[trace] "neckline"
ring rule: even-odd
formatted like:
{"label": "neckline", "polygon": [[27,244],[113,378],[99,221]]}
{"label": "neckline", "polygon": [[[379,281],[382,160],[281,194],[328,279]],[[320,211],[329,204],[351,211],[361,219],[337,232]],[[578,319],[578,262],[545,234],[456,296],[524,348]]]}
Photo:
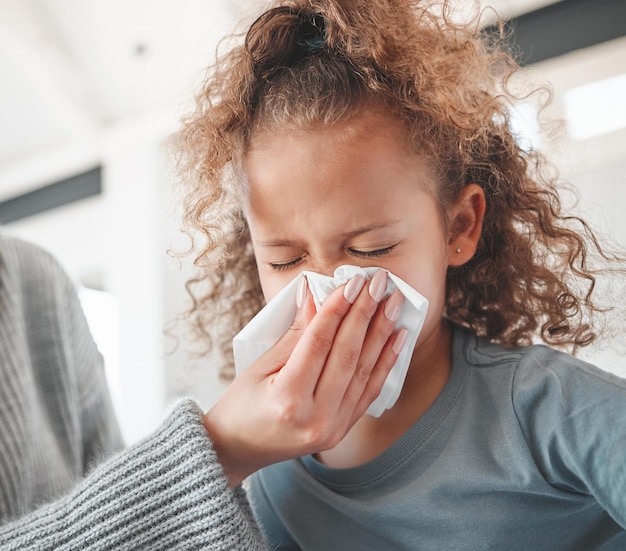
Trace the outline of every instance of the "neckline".
{"label": "neckline", "polygon": [[462,359],[469,344],[469,333],[463,328],[453,325],[452,364],[450,376],[443,389],[428,410],[392,445],[372,460],[356,467],[344,468],[334,468],[326,466],[310,455],[305,456],[300,459],[306,469],[316,478],[329,487],[346,490],[358,488],[375,483],[389,475],[403,464],[422,446],[441,424],[454,404],[462,388],[468,372]]}

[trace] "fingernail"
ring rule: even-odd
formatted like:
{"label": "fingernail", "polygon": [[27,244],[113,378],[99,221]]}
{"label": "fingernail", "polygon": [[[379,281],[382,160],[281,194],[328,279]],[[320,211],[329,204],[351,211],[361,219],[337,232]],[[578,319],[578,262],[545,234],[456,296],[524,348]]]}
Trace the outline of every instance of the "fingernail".
{"label": "fingernail", "polygon": [[404,302],[404,297],[400,291],[396,290],[389,298],[386,303],[384,307],[384,314],[387,319],[395,323],[398,319]]}
{"label": "fingernail", "polygon": [[387,274],[386,270],[380,269],[375,273],[372,279],[369,286],[369,291],[371,298],[379,303],[383,296],[386,289],[387,279]]}
{"label": "fingernail", "polygon": [[392,347],[393,352],[397,355],[399,355],[406,343],[407,338],[407,334],[408,334],[406,329],[401,329],[397,334],[394,340]]}
{"label": "fingernail", "polygon": [[296,305],[298,309],[303,306],[306,300],[307,290],[307,282],[306,277],[302,277],[299,283],[297,288],[296,301]]}
{"label": "fingernail", "polygon": [[344,289],[344,296],[347,301],[352,304],[356,299],[360,292],[365,282],[363,275],[358,274],[349,280]]}

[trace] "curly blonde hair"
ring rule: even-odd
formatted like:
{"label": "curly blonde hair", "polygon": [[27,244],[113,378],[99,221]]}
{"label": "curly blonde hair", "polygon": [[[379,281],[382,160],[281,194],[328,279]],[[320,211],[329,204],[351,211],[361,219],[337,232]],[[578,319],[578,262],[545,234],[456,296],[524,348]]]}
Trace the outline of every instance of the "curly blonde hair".
{"label": "curly blonde hair", "polygon": [[179,168],[186,185],[185,220],[196,241],[198,275],[187,284],[194,303],[188,313],[202,340],[223,352],[223,377],[232,376],[231,338],[264,305],[247,224],[241,208],[240,161],[254,133],[287,126],[302,128],[350,119],[369,106],[381,104],[404,121],[416,152],[435,166],[439,183],[437,192],[443,216],[466,184],[476,183],[483,188],[488,206],[482,235],[476,255],[463,266],[448,270],[446,317],[506,346],[525,345],[539,338],[550,345],[576,347],[589,345],[596,337],[591,318],[604,310],[592,297],[599,270],[591,259],[611,261],[583,219],[562,213],[557,175],[539,152],[522,150],[509,127],[509,110],[516,100],[508,82],[519,66],[499,44],[500,39],[480,30],[476,20],[466,24],[452,23],[449,5],[405,0],[285,0],[265,11],[250,27],[244,38],[211,66],[196,102],[196,109],[184,121],[177,135]]}

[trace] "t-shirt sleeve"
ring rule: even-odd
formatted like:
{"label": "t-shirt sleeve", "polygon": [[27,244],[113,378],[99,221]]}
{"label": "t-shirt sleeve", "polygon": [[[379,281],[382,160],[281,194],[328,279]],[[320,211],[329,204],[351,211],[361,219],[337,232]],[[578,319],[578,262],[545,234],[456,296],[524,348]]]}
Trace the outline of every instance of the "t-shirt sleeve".
{"label": "t-shirt sleeve", "polygon": [[230,490],[202,422],[202,413],[192,400],[182,400],[153,434],[125,451],[121,452],[96,469],[66,497],[42,507],[31,514],[0,527],[0,550],[57,551],[73,549],[107,551],[122,549],[181,550],[267,550],[251,517],[242,490]]}
{"label": "t-shirt sleeve", "polygon": [[530,348],[517,367],[513,385],[513,405],[522,430],[535,461],[547,482],[561,489],[591,495],[617,523],[626,529],[626,380],[620,378],[570,356],[543,346]]}

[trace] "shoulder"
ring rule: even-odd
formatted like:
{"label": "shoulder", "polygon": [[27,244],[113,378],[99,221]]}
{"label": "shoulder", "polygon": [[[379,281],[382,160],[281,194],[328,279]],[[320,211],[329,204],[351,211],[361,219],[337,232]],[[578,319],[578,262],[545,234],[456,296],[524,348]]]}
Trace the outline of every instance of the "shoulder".
{"label": "shoulder", "polygon": [[71,295],[75,292],[76,286],[60,263],[51,253],[32,243],[5,233],[0,230],[0,287],[27,300],[35,294],[41,300],[42,296]]}
{"label": "shoulder", "polygon": [[583,435],[594,433],[599,426],[620,426],[626,416],[626,380],[567,353],[542,345],[535,345],[515,350],[517,357],[512,369],[510,400],[519,424],[531,447],[535,449],[548,449],[552,447],[567,449],[575,442],[579,442]]}
{"label": "shoulder", "polygon": [[530,397],[540,393],[558,394],[561,401],[565,401],[569,398],[588,396],[599,393],[607,396],[615,394],[626,397],[626,380],[567,353],[552,348],[544,345],[536,345],[528,348],[520,358],[516,371],[514,388],[517,395]]}
{"label": "shoulder", "polygon": [[473,378],[496,386],[499,394],[508,400],[522,426],[541,418],[551,423],[580,409],[603,402],[603,408],[621,408],[621,404],[626,404],[626,380],[576,357],[545,345],[533,345],[525,347],[505,347],[480,338],[466,329],[457,329],[455,336],[455,362],[464,364]]}
{"label": "shoulder", "polygon": [[515,384],[519,387],[529,385],[542,385],[549,381],[559,381],[563,384],[576,382],[615,385],[626,388],[626,380],[601,369],[594,365],[569,354],[542,344],[520,347],[506,347],[479,337],[467,329],[461,328],[456,328],[457,354],[461,354],[467,364],[474,368],[492,368],[508,370],[514,375]]}
{"label": "shoulder", "polygon": [[[626,414],[626,380],[573,356],[543,345],[530,346],[519,362],[513,380],[511,399],[518,424],[536,463],[548,482],[579,492],[591,494],[604,503],[613,503],[616,499],[611,481],[622,475],[621,463],[614,460],[626,446],[626,431],[623,424]],[[623,497],[618,500],[623,505]]]}
{"label": "shoulder", "polygon": [[55,274],[64,273],[58,261],[47,251],[33,243],[21,239],[6,233],[0,231],[0,265],[4,271],[16,273],[20,275],[45,273],[50,272]]}
{"label": "shoulder", "polygon": [[26,241],[7,235],[0,231],[0,315],[5,323],[14,323],[19,318],[26,331],[42,331],[44,327],[49,332],[56,326],[71,322],[74,327],[77,316],[81,316],[77,286],[54,256],[38,246]]}
{"label": "shoulder", "polygon": [[[479,399],[486,404],[486,395],[503,406],[497,412],[499,423],[504,423],[508,411],[537,467],[548,482],[576,491],[606,496],[614,486],[615,472],[621,470],[621,463],[615,461],[626,445],[626,430],[623,425],[626,414],[626,380],[571,355],[544,345],[513,348],[502,347],[479,338],[463,329],[464,356],[474,380],[480,381],[481,387],[474,386],[470,399]],[[483,391],[486,384],[490,385],[488,395]],[[508,425],[508,438],[512,427]]]}

